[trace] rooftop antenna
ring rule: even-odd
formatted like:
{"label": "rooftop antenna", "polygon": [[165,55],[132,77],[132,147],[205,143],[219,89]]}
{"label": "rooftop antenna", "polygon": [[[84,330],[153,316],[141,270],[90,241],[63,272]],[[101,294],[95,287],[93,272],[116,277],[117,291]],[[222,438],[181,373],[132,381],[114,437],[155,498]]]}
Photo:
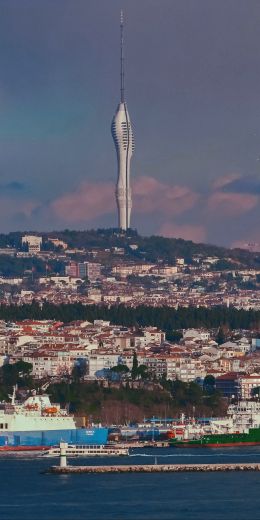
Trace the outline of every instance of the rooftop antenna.
{"label": "rooftop antenna", "polygon": [[121,65],[120,69],[121,87],[121,103],[124,103],[125,99],[125,94],[124,75],[124,21],[123,10],[121,10],[120,27],[120,36],[121,40],[120,51],[121,49],[120,59]]}

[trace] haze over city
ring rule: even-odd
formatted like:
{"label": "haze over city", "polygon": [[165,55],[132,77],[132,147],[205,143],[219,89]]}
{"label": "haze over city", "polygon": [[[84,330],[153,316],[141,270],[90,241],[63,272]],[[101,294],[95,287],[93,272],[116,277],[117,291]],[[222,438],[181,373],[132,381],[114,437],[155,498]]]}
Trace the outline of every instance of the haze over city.
{"label": "haze over city", "polygon": [[70,228],[115,227],[117,223],[115,198],[116,160],[110,127],[115,108],[120,99],[120,36],[119,25],[121,7],[125,16],[126,99],[134,130],[136,147],[131,166],[133,203],[131,226],[143,234],[158,234],[231,246],[250,241],[260,242],[259,226],[260,202],[260,96],[259,92],[260,76],[260,6],[258,1],[222,0],[216,2],[184,0],[110,0],[73,0],[40,0],[10,0],[1,2],[0,33],[0,105],[1,109],[0,126],[0,212],[2,232],[20,229],[40,230]]}

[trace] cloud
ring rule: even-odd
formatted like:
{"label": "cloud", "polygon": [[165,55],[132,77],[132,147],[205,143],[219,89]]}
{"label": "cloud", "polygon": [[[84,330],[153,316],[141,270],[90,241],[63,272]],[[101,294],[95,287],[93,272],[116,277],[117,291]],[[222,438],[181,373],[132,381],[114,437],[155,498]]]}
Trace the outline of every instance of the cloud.
{"label": "cloud", "polygon": [[213,182],[212,187],[213,191],[221,189],[230,184],[241,177],[239,174],[235,173],[231,173],[224,176],[219,177]]}
{"label": "cloud", "polygon": [[26,184],[18,181],[11,181],[11,182],[1,185],[0,184],[0,188],[1,192],[22,192],[26,190],[27,188]]}
{"label": "cloud", "polygon": [[241,176],[233,180],[225,186],[225,191],[229,191],[237,193],[243,193],[256,195],[256,194],[260,195],[260,180],[259,175],[257,176],[252,175],[248,176]]}
{"label": "cloud", "polygon": [[256,207],[259,201],[258,193],[260,193],[260,184],[259,179],[254,176],[243,176],[234,173],[221,177],[214,182],[212,187],[212,191],[208,196],[206,208],[209,213],[216,213],[220,216],[224,216],[235,217],[250,211]]}
{"label": "cloud", "polygon": [[207,211],[216,213],[220,216],[227,216],[234,217],[239,215],[250,211],[255,208],[258,202],[258,197],[254,195],[246,194],[233,193],[229,193],[218,191],[209,196],[207,203]]}
{"label": "cloud", "polygon": [[195,242],[205,242],[207,233],[205,227],[201,225],[197,225],[187,224],[181,225],[175,224],[171,222],[166,222],[160,227],[158,234],[170,238],[182,238],[185,240],[191,240]]}
{"label": "cloud", "polygon": [[[137,179],[132,182],[133,206],[133,210],[138,214],[145,214],[156,213],[169,216],[180,214],[192,208],[198,199],[198,195],[188,188],[184,186],[174,186],[158,181],[154,177],[144,176]],[[51,203],[51,208],[58,217],[69,222],[73,222],[88,221],[110,213],[115,211],[116,206],[114,192],[115,188],[113,183],[107,182],[83,182],[78,189],[71,193],[68,193],[58,198]]]}
{"label": "cloud", "polygon": [[156,212],[168,216],[181,214],[190,209],[196,204],[199,198],[199,195],[186,186],[172,185],[161,182],[154,178],[149,176],[143,176],[134,180],[132,191],[133,191],[133,198],[134,210],[138,213],[154,213]]}
{"label": "cloud", "polygon": [[26,219],[30,218],[34,210],[39,206],[39,202],[35,200],[14,200],[14,198],[1,196],[0,199],[0,217],[5,220],[8,219],[13,220],[11,219],[16,219],[17,215],[21,215],[19,216]]}
{"label": "cloud", "polygon": [[58,198],[51,203],[50,208],[59,218],[71,223],[75,222],[88,221],[109,213],[115,210],[114,191],[114,187],[113,183],[107,182],[101,182],[99,183],[86,181],[82,183],[76,191],[64,195]]}
{"label": "cloud", "polygon": [[[234,173],[218,178],[206,194],[196,192],[187,186],[171,184],[157,179],[151,176],[142,176],[132,180],[133,212],[138,222],[145,222],[145,215],[149,219],[150,225],[149,232],[154,232],[159,222],[160,226],[158,233],[168,237],[178,237],[196,242],[204,242],[210,234],[215,222],[226,218],[225,234],[236,223],[236,219],[243,218],[245,214],[249,213],[253,216],[253,210],[256,210],[259,199],[257,193],[245,193],[235,192],[235,183],[241,182],[242,176]],[[41,205],[34,201],[24,201],[24,205],[18,205],[16,211],[21,212],[28,220],[31,216],[31,222],[45,221],[46,225],[53,222],[58,221],[60,226],[69,225],[76,225],[87,227],[89,223],[93,225],[100,219],[112,221],[112,215],[116,216],[115,186],[113,182],[84,181],[74,191],[68,192],[56,198],[46,205]],[[180,223],[180,218],[184,214],[185,221]],[[233,241],[238,237],[234,232]],[[15,205],[10,196],[10,204]],[[174,221],[177,217],[179,222]],[[239,219],[236,224],[240,225]],[[8,209],[6,209],[8,219]]]}

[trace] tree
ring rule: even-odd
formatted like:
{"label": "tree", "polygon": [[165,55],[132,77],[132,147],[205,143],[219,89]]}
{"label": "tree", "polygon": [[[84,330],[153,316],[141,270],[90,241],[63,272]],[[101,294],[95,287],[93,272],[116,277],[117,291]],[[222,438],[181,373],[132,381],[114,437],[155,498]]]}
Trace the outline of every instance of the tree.
{"label": "tree", "polygon": [[21,360],[14,364],[7,364],[3,366],[1,370],[3,383],[8,387],[18,384],[18,386],[27,386],[32,387],[32,380],[31,373],[33,367],[31,363],[28,363]]}
{"label": "tree", "polygon": [[260,387],[254,387],[251,392],[253,396],[258,396],[256,397],[260,398]]}
{"label": "tree", "polygon": [[207,393],[209,395],[213,394],[215,390],[215,377],[212,375],[209,374],[205,376],[203,383],[203,391]]}
{"label": "tree", "polygon": [[26,377],[30,375],[32,371],[33,367],[34,366],[30,363],[29,363],[21,360],[14,364],[14,365],[17,371],[18,371],[19,377]]}
{"label": "tree", "polygon": [[187,400],[193,405],[197,405],[201,404],[202,399],[203,395],[203,391],[202,391],[201,387],[194,382],[190,382],[188,385],[187,394]]}
{"label": "tree", "polygon": [[223,345],[221,344],[225,343],[226,339],[226,334],[223,326],[219,327],[218,333],[216,337],[216,341],[219,345]]}
{"label": "tree", "polygon": [[138,361],[136,351],[134,351],[133,357],[132,372],[131,370],[132,379],[135,379],[137,377],[138,373]]}
{"label": "tree", "polygon": [[180,339],[182,339],[183,335],[180,331],[174,330],[166,330],[166,340],[172,342],[179,343]]}
{"label": "tree", "polygon": [[86,374],[87,370],[86,359],[84,358],[79,358],[76,362],[72,370],[71,375],[74,382],[80,382],[80,381]]}
{"label": "tree", "polygon": [[142,379],[148,379],[149,377],[148,369],[147,366],[142,364],[137,367],[137,376],[138,376]]}
{"label": "tree", "polygon": [[19,374],[17,370],[16,369],[15,365],[5,364],[7,365],[3,365],[2,370],[1,368],[3,384],[8,387],[16,385],[19,377]]}
{"label": "tree", "polygon": [[121,364],[119,364],[111,368],[111,371],[117,373],[121,375],[125,374],[129,372],[129,367],[128,369],[127,365]]}
{"label": "tree", "polygon": [[124,378],[124,376],[130,372],[129,368],[126,365],[120,364],[113,367],[109,370],[108,369],[107,378],[110,380],[121,381],[122,378]]}

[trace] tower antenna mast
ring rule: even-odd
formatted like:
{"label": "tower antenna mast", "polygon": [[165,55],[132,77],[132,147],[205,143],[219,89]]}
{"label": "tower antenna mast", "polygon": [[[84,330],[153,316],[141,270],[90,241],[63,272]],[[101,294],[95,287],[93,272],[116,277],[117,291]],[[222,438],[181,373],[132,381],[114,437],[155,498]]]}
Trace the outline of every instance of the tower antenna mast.
{"label": "tower antenna mast", "polygon": [[124,64],[124,21],[123,12],[121,9],[120,28],[121,45],[120,47],[121,51],[120,58],[121,65],[120,69],[121,87],[121,103],[124,103],[125,99],[125,89]]}
{"label": "tower antenna mast", "polygon": [[117,109],[112,121],[111,129],[117,156],[117,172],[116,195],[116,199],[118,211],[118,227],[124,231],[130,228],[130,222],[132,206],[132,199],[130,181],[130,162],[134,148],[134,138],[129,115],[125,99],[125,87],[124,64],[124,24],[123,11],[121,11],[120,24],[120,102],[117,107]]}

